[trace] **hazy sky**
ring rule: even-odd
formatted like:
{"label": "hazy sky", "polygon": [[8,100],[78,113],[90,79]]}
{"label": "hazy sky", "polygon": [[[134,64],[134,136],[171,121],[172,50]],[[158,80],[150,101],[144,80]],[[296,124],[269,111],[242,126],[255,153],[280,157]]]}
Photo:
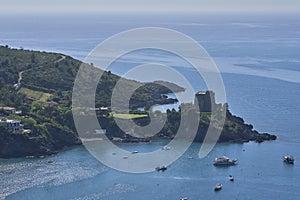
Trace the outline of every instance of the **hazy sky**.
{"label": "hazy sky", "polygon": [[0,7],[0,13],[13,13],[11,14],[20,13],[51,13],[55,12],[62,13],[68,12],[68,13],[91,12],[130,12],[134,11],[145,12],[151,12],[155,11],[160,12],[165,12],[169,11],[174,12],[233,12],[231,11],[248,12],[256,11],[263,12],[300,12],[300,0],[146,0],[90,0],[1,0]]}

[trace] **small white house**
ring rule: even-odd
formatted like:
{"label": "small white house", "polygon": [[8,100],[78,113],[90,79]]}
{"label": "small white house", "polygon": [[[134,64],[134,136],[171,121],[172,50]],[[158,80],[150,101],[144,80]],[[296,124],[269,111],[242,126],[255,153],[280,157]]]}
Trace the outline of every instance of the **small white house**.
{"label": "small white house", "polygon": [[0,122],[5,123],[6,123],[8,129],[12,131],[14,133],[18,132],[23,131],[23,125],[22,125],[20,120],[10,119],[8,119],[4,118],[0,120]]}

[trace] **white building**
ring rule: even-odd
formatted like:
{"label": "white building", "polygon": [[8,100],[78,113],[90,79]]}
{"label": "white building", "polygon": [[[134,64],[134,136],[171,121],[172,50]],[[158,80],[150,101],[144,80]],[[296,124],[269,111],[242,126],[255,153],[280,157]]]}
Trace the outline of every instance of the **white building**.
{"label": "white building", "polygon": [[22,125],[20,120],[10,119],[8,119],[4,118],[0,120],[0,122],[5,123],[6,123],[8,129],[12,131],[14,133],[18,132],[23,131],[23,125]]}

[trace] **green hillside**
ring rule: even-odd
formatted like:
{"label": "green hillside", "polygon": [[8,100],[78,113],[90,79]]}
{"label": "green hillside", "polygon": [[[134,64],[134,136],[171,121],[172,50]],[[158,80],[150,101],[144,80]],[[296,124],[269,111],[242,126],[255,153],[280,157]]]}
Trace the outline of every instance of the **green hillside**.
{"label": "green hillside", "polygon": [[[82,62],[65,55],[60,54],[18,49],[13,49],[6,46],[0,46],[0,107],[13,107],[23,112],[17,116],[8,113],[0,109],[0,116],[15,119],[21,120],[21,123],[26,125],[25,128],[31,131],[30,134],[17,133],[13,133],[5,129],[4,123],[0,123],[0,157],[19,156],[26,155],[50,153],[68,145],[80,144],[75,128],[71,109],[72,89],[77,73]],[[140,87],[134,94],[131,100],[130,107],[134,110],[138,107],[149,107],[155,104],[175,103],[176,99],[168,99],[162,95],[171,92],[167,88],[155,83],[148,83],[144,86],[138,82],[129,80],[125,80],[125,87],[137,86]],[[102,78],[99,82],[96,94],[96,107],[109,107],[112,90],[120,77],[109,72],[104,72]],[[172,85],[178,91],[182,91],[184,88]],[[94,68],[96,70],[93,66],[86,64],[86,67]],[[19,143],[22,149],[16,149]],[[120,112],[119,117],[125,117]],[[147,113],[141,113],[143,117]],[[134,115],[134,119],[140,116]],[[32,123],[29,123],[30,119]]]}
{"label": "green hillside", "polygon": [[[16,49],[12,49],[7,46],[0,46],[0,157],[39,156],[53,154],[64,147],[81,144],[75,128],[72,111],[72,90],[77,73],[82,62],[62,54]],[[97,116],[102,128],[106,128],[106,135],[112,139],[116,138],[124,142],[130,142],[149,141],[154,138],[174,138],[179,127],[181,116],[187,115],[191,117],[200,118],[199,126],[195,141],[202,142],[207,132],[208,126],[212,120],[214,130],[222,130],[219,142],[240,142],[274,140],[276,136],[268,134],[261,134],[254,130],[252,125],[245,124],[243,119],[232,115],[228,109],[228,104],[217,105],[218,109],[215,113],[203,112],[199,114],[196,104],[182,104],[179,111],[167,109],[167,113],[156,112],[152,113],[148,110],[152,105],[176,103],[177,99],[169,99],[165,94],[171,93],[170,89],[161,85],[165,85],[177,92],[185,90],[174,84],[160,81],[146,84],[131,80],[125,80],[121,91],[117,93],[118,99],[122,99],[131,86],[137,88],[130,100],[130,113],[126,114],[120,106],[119,112],[111,112],[110,108],[112,91],[120,77],[108,71],[103,73],[97,87],[95,100]],[[124,121],[132,119],[137,125],[144,126],[151,122],[149,113],[156,117],[154,121],[159,122],[163,116],[167,116],[167,121],[161,132],[150,138],[140,138],[134,137],[128,133],[136,134],[139,130],[134,130],[132,126],[125,130],[120,130],[116,123],[114,117]],[[20,121],[23,126],[22,131],[16,131],[7,125],[11,122],[7,119]],[[83,115],[87,123],[90,121],[89,108],[79,113]],[[196,124],[190,125],[188,121],[184,126],[187,136]],[[217,120],[222,113],[226,115],[225,125],[219,124]],[[85,66],[94,70],[100,70],[91,65],[85,64]],[[146,111],[140,111],[141,106]],[[181,113],[181,108],[187,111]],[[101,112],[100,107],[106,108]],[[90,127],[86,127],[88,132]]]}

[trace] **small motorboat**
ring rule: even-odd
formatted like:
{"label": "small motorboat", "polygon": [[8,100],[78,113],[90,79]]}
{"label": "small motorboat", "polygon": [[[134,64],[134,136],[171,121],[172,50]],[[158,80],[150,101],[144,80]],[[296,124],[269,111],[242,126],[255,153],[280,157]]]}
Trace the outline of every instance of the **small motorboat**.
{"label": "small motorboat", "polygon": [[167,167],[164,165],[160,166],[158,166],[154,169],[157,171],[163,171],[167,170]]}
{"label": "small motorboat", "polygon": [[234,176],[230,175],[229,178],[230,181],[234,181]]}
{"label": "small motorboat", "polygon": [[133,151],[132,154],[136,154],[140,152],[137,151]]}
{"label": "small motorboat", "polygon": [[237,159],[229,159],[228,157],[224,156],[223,157],[215,158],[214,163],[215,166],[224,166],[235,165],[237,161]]}
{"label": "small motorboat", "polygon": [[188,198],[184,197],[186,198],[182,198],[179,200],[188,200]]}
{"label": "small motorboat", "polygon": [[214,190],[217,191],[221,190],[222,189],[222,185],[223,184],[219,183],[215,186]]}
{"label": "small motorboat", "polygon": [[172,148],[168,146],[163,146],[165,147],[161,147],[163,148],[161,149],[166,151],[171,149]]}
{"label": "small motorboat", "polygon": [[294,158],[291,156],[290,156],[287,155],[283,157],[284,162],[290,164],[294,164]]}

